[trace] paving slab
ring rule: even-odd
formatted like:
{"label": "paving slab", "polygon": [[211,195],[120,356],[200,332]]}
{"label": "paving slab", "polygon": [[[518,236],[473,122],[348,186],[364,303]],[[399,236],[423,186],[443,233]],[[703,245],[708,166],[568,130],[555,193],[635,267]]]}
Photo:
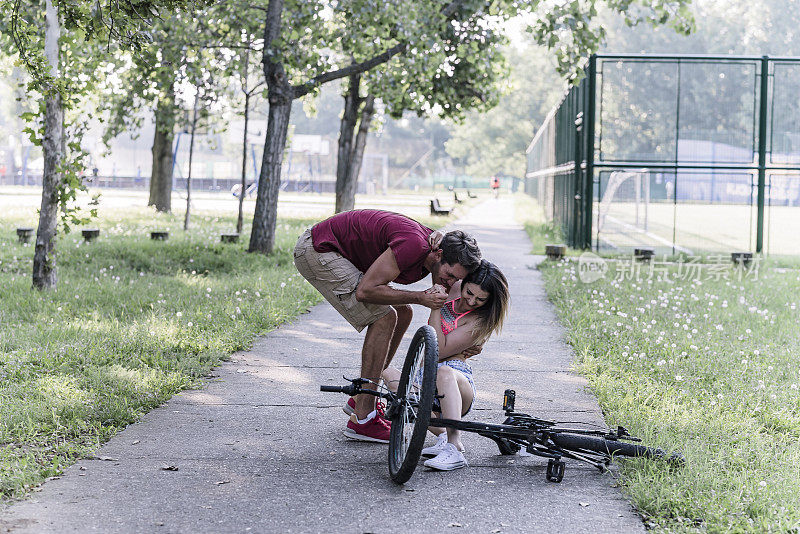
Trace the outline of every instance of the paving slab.
{"label": "paving slab", "polygon": [[[341,376],[358,375],[363,334],[356,333],[326,302],[256,341],[250,351],[233,354],[200,389],[182,392],[111,439],[90,459],[81,460],[25,500],[0,509],[0,533],[147,533],[342,532],[346,533],[467,532],[644,532],[642,521],[615,485],[614,472],[603,474],[586,465],[569,461],[562,484],[545,482],[546,460],[537,457],[499,455],[494,442],[465,432],[469,468],[444,473],[427,470],[421,464],[410,481],[401,487],[388,480],[387,446],[348,441],[341,433],[347,420],[341,409],[346,396],[319,392],[319,384],[342,384]],[[522,228],[508,217],[514,212],[511,199],[484,201],[456,225],[476,235],[485,256],[500,266],[508,277],[513,301],[504,333],[488,342],[473,364],[478,393],[470,421],[500,422],[503,389],[516,389],[518,409],[546,419],[602,424],[602,415],[584,380],[571,369],[574,355],[547,299],[536,264],[543,259],[527,254],[531,246]],[[416,306],[410,333],[427,321],[427,310]],[[401,345],[395,365],[400,366],[411,335]]]}

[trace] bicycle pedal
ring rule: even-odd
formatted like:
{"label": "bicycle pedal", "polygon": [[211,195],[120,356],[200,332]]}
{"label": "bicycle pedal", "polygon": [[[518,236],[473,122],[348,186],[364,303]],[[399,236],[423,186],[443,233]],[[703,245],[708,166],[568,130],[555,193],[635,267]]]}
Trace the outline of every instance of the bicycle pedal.
{"label": "bicycle pedal", "polygon": [[557,483],[562,482],[565,469],[565,462],[552,458],[548,460],[546,476],[547,481]]}

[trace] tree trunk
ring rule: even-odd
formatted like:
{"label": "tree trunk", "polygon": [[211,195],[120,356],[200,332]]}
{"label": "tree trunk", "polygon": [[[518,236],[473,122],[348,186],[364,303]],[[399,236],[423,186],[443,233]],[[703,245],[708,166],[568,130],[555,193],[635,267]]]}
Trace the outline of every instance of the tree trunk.
{"label": "tree trunk", "polygon": [[350,209],[354,206],[355,196],[365,148],[372,119],[374,115],[374,95],[368,95],[365,99],[360,115],[358,131],[350,159],[350,166],[348,178],[349,187]]}
{"label": "tree trunk", "polygon": [[245,96],[244,115],[244,128],[242,150],[241,186],[238,205],[238,211],[236,233],[241,235],[243,227],[243,203],[247,187],[246,178],[247,156],[247,147],[250,95],[248,91],[247,81],[249,62],[249,50],[246,49],[243,69],[242,88]]}
{"label": "tree trunk", "polygon": [[292,102],[291,98],[276,104],[270,101],[265,145],[259,178],[258,192],[248,252],[271,253],[274,247],[278,196],[281,178],[282,160],[285,147]]}
{"label": "tree trunk", "polygon": [[359,111],[362,101],[359,95],[360,87],[360,75],[350,75],[348,89],[344,96],[344,110],[340,125],[340,130],[338,142],[335,213],[353,209],[354,205],[355,186],[350,181],[351,158],[353,153],[353,140],[358,119]]}
{"label": "tree trunk", "polygon": [[[58,170],[63,154],[63,112],[60,92],[51,87],[46,92],[43,147],[44,162],[42,198],[34,255],[32,279],[34,287],[40,290],[56,288],[57,274],[54,254],[57,225],[59,197],[58,192],[61,177]],[[57,79],[59,75],[59,49],[60,25],[58,11],[51,0],[46,0],[45,54],[53,77]]]}
{"label": "tree trunk", "polygon": [[282,162],[286,141],[292,104],[295,92],[288,80],[279,54],[272,48],[272,44],[280,37],[283,0],[269,0],[265,21],[263,57],[263,69],[268,87],[269,110],[265,144],[259,178],[258,192],[248,252],[270,254],[274,249],[278,194],[280,186]]}
{"label": "tree trunk", "polygon": [[241,187],[238,205],[238,212],[236,232],[241,235],[243,227],[243,204],[247,188],[246,172],[247,162],[247,150],[248,146],[247,141],[248,133],[249,111],[249,106],[250,94],[245,92],[244,126],[242,154]]}
{"label": "tree trunk", "polygon": [[199,91],[199,87],[196,87],[196,92],[194,100],[191,128],[190,138],[188,171],[187,176],[187,183],[186,206],[183,230],[188,230],[190,222],[191,192],[192,165],[193,163],[193,153],[197,119],[197,112]]}
{"label": "tree trunk", "polygon": [[167,95],[159,100],[156,108],[155,119],[155,131],[152,149],[152,166],[150,186],[150,194],[148,205],[154,206],[157,211],[170,213],[173,176],[173,148],[175,115],[174,104],[174,86],[170,85],[167,91]]}

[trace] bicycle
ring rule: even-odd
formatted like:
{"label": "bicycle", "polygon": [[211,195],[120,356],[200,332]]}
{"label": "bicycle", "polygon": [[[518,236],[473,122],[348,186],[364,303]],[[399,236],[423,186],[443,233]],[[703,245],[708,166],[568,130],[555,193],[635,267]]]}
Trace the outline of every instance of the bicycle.
{"label": "bicycle", "polygon": [[351,384],[344,386],[320,386],[320,391],[345,393],[351,396],[364,393],[384,399],[387,403],[385,413],[391,424],[388,458],[390,478],[399,485],[409,480],[417,466],[429,426],[456,428],[462,431],[477,433],[494,441],[503,455],[512,455],[524,449],[529,454],[548,458],[546,481],[557,483],[563,480],[566,465],[562,458],[568,458],[584,462],[605,473],[615,456],[662,459],[674,466],[681,466],[686,462],[680,453],[667,454],[664,450],[627,442],[641,442],[639,438],[634,437],[621,425],[616,430],[602,429],[597,430],[563,427],[561,423],[537,418],[515,410],[515,392],[509,389],[504,392],[503,409],[506,417],[502,424],[483,423],[432,417],[432,412],[439,412],[439,397],[436,393],[436,377],[438,357],[438,346],[435,331],[426,324],[415,333],[405,359],[397,391],[393,392],[380,385],[376,390],[363,388],[372,381],[363,378],[347,379]]}

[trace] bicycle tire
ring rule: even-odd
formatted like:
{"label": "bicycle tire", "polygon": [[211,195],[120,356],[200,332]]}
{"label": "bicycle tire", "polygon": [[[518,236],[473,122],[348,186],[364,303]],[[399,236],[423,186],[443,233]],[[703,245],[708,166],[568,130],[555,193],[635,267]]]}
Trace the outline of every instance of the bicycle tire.
{"label": "bicycle tire", "polygon": [[[395,483],[403,484],[411,477],[418,463],[424,443],[431,415],[433,401],[435,396],[438,355],[438,345],[435,332],[430,326],[426,325],[418,329],[413,338],[404,363],[397,391],[404,403],[392,416],[388,456],[390,477]],[[417,402],[410,401],[412,394],[416,396]]]}
{"label": "bicycle tire", "polygon": [[640,457],[654,459],[663,459],[674,465],[683,465],[684,461],[683,456],[678,453],[668,455],[663,449],[614,440],[609,440],[604,438],[564,433],[559,433],[551,436],[551,440],[559,447],[563,449],[578,452],[582,450],[615,456],[634,457]]}

